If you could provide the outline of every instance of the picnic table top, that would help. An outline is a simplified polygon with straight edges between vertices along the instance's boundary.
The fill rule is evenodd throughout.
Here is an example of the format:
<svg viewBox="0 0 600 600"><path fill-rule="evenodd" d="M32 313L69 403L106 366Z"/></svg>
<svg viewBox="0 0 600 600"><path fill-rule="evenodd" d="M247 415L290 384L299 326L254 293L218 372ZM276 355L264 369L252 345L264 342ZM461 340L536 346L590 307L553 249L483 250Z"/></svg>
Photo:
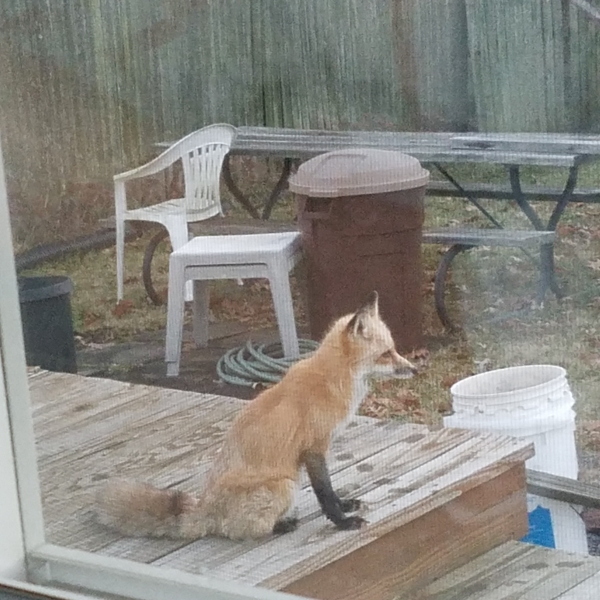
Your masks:
<svg viewBox="0 0 600 600"><path fill-rule="evenodd" d="M600 136L589 134L543 133L480 133L424 132L356 131L342 131L246 126L239 126L229 153L297 159L308 159L321 153L354 147L396 150L410 154L424 163L450 163L467 162L495 164L570 167L600 159ZM173 144L173 140L156 143L157 147L166 148Z"/></svg>
<svg viewBox="0 0 600 600"><path fill-rule="evenodd" d="M231 154L246 154L276 156L288 158L307 159L325 152L353 147L388 149L407 153L425 163L463 162L570 167L600 158L600 136L590 135L514 133L508 134L493 134L438 132L341 131L335 131L243 126L237 128L237 133L231 148Z"/></svg>
<svg viewBox="0 0 600 600"><path fill-rule="evenodd" d="M452 429L431 432L424 426L356 417L343 434L334 441L329 462L335 488L361 498L366 504L367 526L357 532L338 532L322 515L307 480L303 478L298 500L301 526L293 533L257 541L235 542L230 540L207 538L190 543L163 539L126 538L95 523L91 509L96 488L111 475L147 481L160 486L175 485L184 490L197 490L219 447L220 440L244 401L236 399L38 370L30 371L30 387L47 543L197 573L279 589L302 576L360 548L391 531L467 493L473 487L498 477L531 455L531 444L499 435Z"/></svg>

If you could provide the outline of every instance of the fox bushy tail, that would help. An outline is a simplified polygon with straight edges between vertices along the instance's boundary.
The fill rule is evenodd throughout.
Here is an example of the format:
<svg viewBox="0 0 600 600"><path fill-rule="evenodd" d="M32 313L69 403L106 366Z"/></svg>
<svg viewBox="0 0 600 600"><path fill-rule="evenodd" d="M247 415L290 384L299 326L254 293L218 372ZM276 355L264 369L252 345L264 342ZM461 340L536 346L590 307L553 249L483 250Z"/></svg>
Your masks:
<svg viewBox="0 0 600 600"><path fill-rule="evenodd" d="M167 537L179 539L207 535L203 529L198 500L195 496L178 490L160 489L148 484L115 479L110 481L96 494L96 513L98 521L102 524L118 531L124 535L140 537ZM196 524L194 531L190 531L189 522L192 517Z"/></svg>

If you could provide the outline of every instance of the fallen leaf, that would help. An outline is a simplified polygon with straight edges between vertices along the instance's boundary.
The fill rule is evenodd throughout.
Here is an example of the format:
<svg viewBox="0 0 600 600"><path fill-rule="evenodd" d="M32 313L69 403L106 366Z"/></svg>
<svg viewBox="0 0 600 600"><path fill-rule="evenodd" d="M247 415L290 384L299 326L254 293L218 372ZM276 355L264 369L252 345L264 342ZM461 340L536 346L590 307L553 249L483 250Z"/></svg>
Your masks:
<svg viewBox="0 0 600 600"><path fill-rule="evenodd" d="M115 307L112 312L115 317L120 318L129 313L133 310L134 305L133 301L129 300L121 300Z"/></svg>
<svg viewBox="0 0 600 600"><path fill-rule="evenodd" d="M424 361L428 360L430 356L430 351L425 348L421 348L413 351L408 355L409 359L414 360L419 360Z"/></svg>
<svg viewBox="0 0 600 600"><path fill-rule="evenodd" d="M416 410L411 416L411 421L418 424L426 424L428 420L428 416L425 411L420 410Z"/></svg>
<svg viewBox="0 0 600 600"><path fill-rule="evenodd" d="M452 402L448 399L444 400L443 400L438 404L437 408L437 412L443 415L445 414L449 414L453 412Z"/></svg>
<svg viewBox="0 0 600 600"><path fill-rule="evenodd" d="M370 395L363 403L361 409L361 414L367 416L375 418L387 419L396 416L400 416L409 414L412 416L421 409L421 403L419 397L409 390L400 390L395 396L380 396Z"/></svg>
<svg viewBox="0 0 600 600"><path fill-rule="evenodd" d="M90 311L86 311L83 316L83 323L85 327L89 327L101 320L102 316L98 314Z"/></svg>
<svg viewBox="0 0 600 600"><path fill-rule="evenodd" d="M596 368L600 367L600 356L591 352L580 352L579 355L580 360L588 365Z"/></svg>
<svg viewBox="0 0 600 600"><path fill-rule="evenodd" d="M600 431L600 420L595 420L591 421L587 421L582 424L582 428L583 430L592 432L593 431Z"/></svg>
<svg viewBox="0 0 600 600"><path fill-rule="evenodd" d="M401 390L394 400L394 404L398 404L408 410L419 409L421 406L420 398L410 390Z"/></svg>
<svg viewBox="0 0 600 600"><path fill-rule="evenodd" d="M441 384L442 387L448 389L462 378L462 376L454 375L448 375L442 379Z"/></svg>
<svg viewBox="0 0 600 600"><path fill-rule="evenodd" d="M556 230L556 234L557 233L561 236L565 235L569 235L577 232L578 230L577 226L571 225L559 225Z"/></svg>

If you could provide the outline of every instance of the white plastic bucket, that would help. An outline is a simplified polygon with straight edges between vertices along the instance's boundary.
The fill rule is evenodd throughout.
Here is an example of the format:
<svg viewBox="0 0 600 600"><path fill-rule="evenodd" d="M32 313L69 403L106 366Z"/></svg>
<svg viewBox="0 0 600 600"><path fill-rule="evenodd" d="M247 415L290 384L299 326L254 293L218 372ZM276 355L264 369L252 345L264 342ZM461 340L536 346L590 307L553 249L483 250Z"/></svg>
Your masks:
<svg viewBox="0 0 600 600"><path fill-rule="evenodd" d="M444 418L444 426L497 432L514 437L524 438L534 443L535 456L527 461L527 468L574 479L578 477L578 462L575 441L575 414L573 410L574 400L569 387L565 371L562 367L551 365L528 365L495 370L483 373L461 380L451 387L454 414ZM584 524L579 515L582 508L528 494L528 510L530 514L530 523L541 511L534 512L538 506L549 511L552 531L549 537L553 539L554 548L588 554L587 538Z"/></svg>

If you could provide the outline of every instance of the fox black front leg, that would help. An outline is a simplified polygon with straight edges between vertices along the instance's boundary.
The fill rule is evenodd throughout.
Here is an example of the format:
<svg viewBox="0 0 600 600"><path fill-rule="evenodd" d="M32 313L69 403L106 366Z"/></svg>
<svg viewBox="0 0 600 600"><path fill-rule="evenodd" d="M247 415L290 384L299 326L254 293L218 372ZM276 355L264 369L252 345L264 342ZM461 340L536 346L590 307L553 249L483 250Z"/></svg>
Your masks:
<svg viewBox="0 0 600 600"><path fill-rule="evenodd" d="M283 518L275 523L273 530L273 534L283 534L292 532L296 530L298 526L298 518Z"/></svg>
<svg viewBox="0 0 600 600"><path fill-rule="evenodd" d="M341 510L346 513L350 512L354 512L360 509L362 504L360 500L355 498L341 499L338 497L340 505Z"/></svg>
<svg viewBox="0 0 600 600"><path fill-rule="evenodd" d="M365 520L357 516L348 517L343 513L358 509L359 502L354 500L345 501L340 499L333 489L331 482L324 455L319 453L311 452L306 452L302 458L306 468L314 491L325 515L340 529L359 529L365 522Z"/></svg>

